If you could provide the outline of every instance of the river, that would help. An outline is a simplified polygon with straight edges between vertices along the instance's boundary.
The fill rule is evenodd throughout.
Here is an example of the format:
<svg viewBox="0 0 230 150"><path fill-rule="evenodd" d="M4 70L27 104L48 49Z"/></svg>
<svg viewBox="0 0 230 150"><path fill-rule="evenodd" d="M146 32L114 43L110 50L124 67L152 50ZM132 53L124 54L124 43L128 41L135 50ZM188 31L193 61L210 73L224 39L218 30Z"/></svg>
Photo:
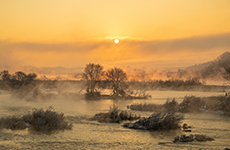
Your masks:
<svg viewBox="0 0 230 150"><path fill-rule="evenodd" d="M220 92L208 92L174 91L148 91L152 96L152 98L147 100L129 100L121 101L107 100L89 101L78 99L74 99L58 98L54 100L48 100L44 101L42 100L36 101L16 100L11 98L11 94L0 94L0 117L15 115L21 116L32 110L32 108L45 108L51 106L58 112L64 112L67 121L73 123L73 129L69 130L61 131L50 134L32 132L28 129L24 130L18 130L0 129L0 149L44 149L48 150L55 149L53 150L62 149L219 149L230 148L230 117L219 114L209 113L191 113L185 114L185 119L181 122L193 126L191 133L186 133L180 130L172 131L147 131L130 129L122 127L122 124L102 123L95 121L89 121L88 118L94 117L94 114L101 112L107 112L114 102L123 110L127 110L125 106L135 103L152 103L163 104L167 98L175 98L178 102L182 101L184 96L188 95L203 96L211 96L225 94ZM172 143L174 137L182 134L205 134L215 139L214 141L181 143ZM149 116L152 112L141 112L128 110L133 113L138 113L145 117ZM159 144L159 142L165 142L165 144Z"/></svg>

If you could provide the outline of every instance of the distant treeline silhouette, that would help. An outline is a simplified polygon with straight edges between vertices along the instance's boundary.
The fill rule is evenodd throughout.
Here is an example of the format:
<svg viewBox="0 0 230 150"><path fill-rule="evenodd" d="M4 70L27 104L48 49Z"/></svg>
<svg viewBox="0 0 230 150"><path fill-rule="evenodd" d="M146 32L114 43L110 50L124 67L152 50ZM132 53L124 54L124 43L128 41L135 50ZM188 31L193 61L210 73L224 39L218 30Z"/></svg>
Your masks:
<svg viewBox="0 0 230 150"><path fill-rule="evenodd" d="M157 80L141 81L132 81L128 82L129 85L134 88L136 87L150 89L168 88L172 89L176 89L182 87L199 86L204 85L200 80L196 78L191 78L193 79L182 80L176 79L162 80Z"/></svg>
<svg viewBox="0 0 230 150"><path fill-rule="evenodd" d="M167 88L177 90L181 87L202 86L203 84L198 78L194 78L185 80L174 79L164 80L160 80L138 81L134 80L128 81L126 72L123 69L115 67L110 69L106 71L103 71L103 67L99 64L90 63L86 65L84 73L82 74L83 80L79 81L63 81L53 80L45 79L47 80L37 79L36 73L31 73L27 74L21 71L15 72L14 74L10 74L9 71L5 70L0 73L0 89L4 89L6 90L10 89L14 90L22 88L41 85L42 88L49 89L57 88L59 84L63 84L63 82L67 82L72 85L77 84L85 84L85 90L89 97L94 96L100 96L100 89L112 89L111 95L116 96L127 96L133 92L129 89L159 89Z"/></svg>
<svg viewBox="0 0 230 150"><path fill-rule="evenodd" d="M13 74L9 74L9 71L5 70L0 73L2 79L2 83L3 82L5 86L9 86L9 88L16 89L21 88L19 87L25 86L30 84L36 79L37 75L34 73L32 73L26 74L21 71L16 72Z"/></svg>

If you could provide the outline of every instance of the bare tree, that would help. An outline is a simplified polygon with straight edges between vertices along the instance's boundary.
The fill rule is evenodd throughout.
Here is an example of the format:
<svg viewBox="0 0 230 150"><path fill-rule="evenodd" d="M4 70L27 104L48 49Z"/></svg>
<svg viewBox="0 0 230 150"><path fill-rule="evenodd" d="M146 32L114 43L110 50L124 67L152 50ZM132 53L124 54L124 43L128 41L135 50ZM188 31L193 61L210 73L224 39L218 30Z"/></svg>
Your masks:
<svg viewBox="0 0 230 150"><path fill-rule="evenodd" d="M125 90L127 87L124 82L127 78L127 74L120 68L117 68L115 67L111 69L106 72L106 74L105 74L109 81L110 80L112 82L113 94L115 96L125 96Z"/></svg>
<svg viewBox="0 0 230 150"><path fill-rule="evenodd" d="M87 81L87 87L86 92L88 93L92 93L97 92L95 88L96 84L101 81L102 76L104 72L103 71L103 67L99 64L90 63L86 65L83 75L83 79Z"/></svg>

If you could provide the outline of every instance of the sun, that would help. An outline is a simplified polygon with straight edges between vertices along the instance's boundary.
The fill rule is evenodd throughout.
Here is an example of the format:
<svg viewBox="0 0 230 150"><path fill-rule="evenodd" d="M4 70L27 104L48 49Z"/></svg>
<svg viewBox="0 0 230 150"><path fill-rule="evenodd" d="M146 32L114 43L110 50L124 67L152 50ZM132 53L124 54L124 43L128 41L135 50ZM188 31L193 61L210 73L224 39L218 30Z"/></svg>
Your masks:
<svg viewBox="0 0 230 150"><path fill-rule="evenodd" d="M118 41L120 40L116 39L115 38L114 43L118 44L120 42Z"/></svg>

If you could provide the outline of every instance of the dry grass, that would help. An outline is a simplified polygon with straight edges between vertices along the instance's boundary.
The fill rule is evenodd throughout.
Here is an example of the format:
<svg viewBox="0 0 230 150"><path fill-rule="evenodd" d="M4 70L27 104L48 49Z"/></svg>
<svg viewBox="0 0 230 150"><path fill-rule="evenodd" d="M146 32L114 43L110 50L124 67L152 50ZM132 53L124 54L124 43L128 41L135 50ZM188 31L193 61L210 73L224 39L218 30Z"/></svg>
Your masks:
<svg viewBox="0 0 230 150"><path fill-rule="evenodd" d="M172 99L167 99L167 100L163 105L157 104L146 104L148 103L140 104L136 104L128 105L127 108L132 110L145 111L156 111L175 112L179 112L183 113L194 112L208 111L215 112L219 112L226 115L230 115L230 95L226 95L228 96L219 96L203 97L189 96L185 96L182 102L179 105L178 103L174 98Z"/></svg>
<svg viewBox="0 0 230 150"><path fill-rule="evenodd" d="M167 100L163 105L163 106L167 113L168 112L176 112L178 108L178 103L175 99L175 98L171 99L167 99Z"/></svg>
<svg viewBox="0 0 230 150"><path fill-rule="evenodd" d="M146 103L142 104L138 104L128 105L127 108L132 110L145 111L159 111L174 112L177 110L178 104L174 98L172 99L167 99L167 100L163 105L157 104L151 104L153 103L148 104Z"/></svg>
<svg viewBox="0 0 230 150"><path fill-rule="evenodd" d="M195 140L200 142L203 141L213 141L214 139L208 136L201 134L194 134L196 135L191 134L188 136L187 137L184 133L184 135L178 136L175 137L173 142L175 143L178 142L191 142Z"/></svg>
<svg viewBox="0 0 230 150"><path fill-rule="evenodd" d="M197 134L196 136L195 134L195 140L200 141L213 141L214 139L205 135L201 134Z"/></svg>
<svg viewBox="0 0 230 150"><path fill-rule="evenodd" d="M43 108L39 109L33 109L32 113L29 113L21 117L17 117L13 116L0 119L0 128L13 129L26 129L28 126L31 130L38 131L46 131L57 130L72 129L72 124L65 122L65 118L63 113L56 113L52 107L50 107L45 110Z"/></svg>
<svg viewBox="0 0 230 150"><path fill-rule="evenodd" d="M182 113L191 112L197 112L201 110L203 107L204 109L205 103L206 102L202 101L203 100L199 97L191 96L185 96L183 102L180 103L178 109L179 112L184 112Z"/></svg>
<svg viewBox="0 0 230 150"><path fill-rule="evenodd" d="M26 129L26 122L21 118L15 116L11 116L9 117L1 118L0 121L0 129L3 128L15 130L21 130Z"/></svg>
<svg viewBox="0 0 230 150"><path fill-rule="evenodd" d="M166 130L179 129L181 128L180 123L180 122L183 118L184 117L180 114L176 114L173 112L156 112L151 115L151 116L147 118L143 118L138 121L134 123L125 123L123 126L125 127L137 129L154 130Z"/></svg>
<svg viewBox="0 0 230 150"><path fill-rule="evenodd" d="M192 96L186 96L183 101L183 102L179 104L178 111L181 112L196 112L205 110L210 111L219 111L226 115L230 115L230 96L220 96L202 97L203 98Z"/></svg>
<svg viewBox="0 0 230 150"><path fill-rule="evenodd" d="M205 101L206 110L217 111L221 111L225 113L223 114L230 115L230 96L228 95L226 96L219 96L207 97L203 98L204 103Z"/></svg>
<svg viewBox="0 0 230 150"><path fill-rule="evenodd" d="M116 107L114 103L112 107L111 106L109 112L105 113L101 113L95 114L95 116L91 119L93 120L97 120L98 122L111 123L119 123L126 120L133 121L131 120L136 120L140 118L141 117L136 115L127 112L127 111L120 110L117 106Z"/></svg>

